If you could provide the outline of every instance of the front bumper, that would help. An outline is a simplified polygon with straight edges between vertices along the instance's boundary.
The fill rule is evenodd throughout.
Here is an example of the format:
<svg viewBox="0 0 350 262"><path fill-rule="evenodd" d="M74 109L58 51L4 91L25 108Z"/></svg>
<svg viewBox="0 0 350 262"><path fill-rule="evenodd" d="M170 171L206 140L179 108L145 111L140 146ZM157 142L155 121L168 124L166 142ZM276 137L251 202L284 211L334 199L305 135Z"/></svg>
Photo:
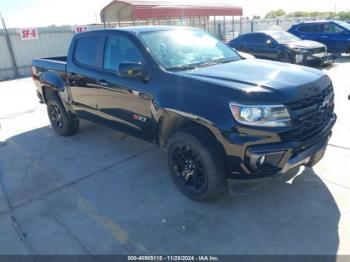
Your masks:
<svg viewBox="0 0 350 262"><path fill-rule="evenodd" d="M289 159L280 172L285 173L290 170L297 167L304 165L310 167L312 167L318 163L323 157L324 153L325 153L328 142L331 136L331 132L326 139L321 141L302 152L295 156Z"/></svg>
<svg viewBox="0 0 350 262"><path fill-rule="evenodd" d="M305 140L289 139L286 141L282 141L278 134L268 133L259 134L259 138L256 136L244 136L244 141L239 145L237 139L230 139L236 136L227 136L224 146L226 153L226 166L228 173L228 178L237 179L251 179L264 178L287 172L292 169L303 165L311 167L315 165L323 156L332 133L330 132L336 121L335 113L327 125L317 134Z"/></svg>
<svg viewBox="0 0 350 262"><path fill-rule="evenodd" d="M335 58L332 54L328 53L320 53L318 54L309 54L299 55L299 56L296 60L296 61L298 64L307 65L313 64L322 65L332 64L335 62Z"/></svg>

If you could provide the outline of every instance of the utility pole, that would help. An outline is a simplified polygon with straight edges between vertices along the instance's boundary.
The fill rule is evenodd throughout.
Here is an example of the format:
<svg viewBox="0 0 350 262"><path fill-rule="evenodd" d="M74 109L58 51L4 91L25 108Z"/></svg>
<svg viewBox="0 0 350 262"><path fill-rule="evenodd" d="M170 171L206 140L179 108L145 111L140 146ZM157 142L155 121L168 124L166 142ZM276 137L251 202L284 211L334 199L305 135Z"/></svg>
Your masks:
<svg viewBox="0 0 350 262"><path fill-rule="evenodd" d="M13 69L14 71L15 77L18 77L19 75L17 64L15 58L13 49L11 43L9 35L4 18L2 16L0 12L0 19L2 23L5 32L5 36L8 48L10 55L11 60Z"/></svg>

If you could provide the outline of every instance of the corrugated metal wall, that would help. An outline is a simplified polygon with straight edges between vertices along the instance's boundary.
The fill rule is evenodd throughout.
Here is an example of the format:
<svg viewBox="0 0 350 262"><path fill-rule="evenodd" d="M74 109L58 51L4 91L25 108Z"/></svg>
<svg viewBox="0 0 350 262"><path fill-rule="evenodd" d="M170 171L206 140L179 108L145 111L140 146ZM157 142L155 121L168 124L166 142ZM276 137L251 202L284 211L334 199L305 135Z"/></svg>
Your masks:
<svg viewBox="0 0 350 262"><path fill-rule="evenodd" d="M7 45L5 35L3 32L0 32L0 79L9 78L10 78L14 77L14 72L13 72L11 60L9 51Z"/></svg>
<svg viewBox="0 0 350 262"><path fill-rule="evenodd" d="M74 34L73 28L70 26L64 26L62 27L54 27L40 28L38 29L39 39L35 40L27 40L25 41L21 40L19 31L16 29L10 29L8 30L11 43L20 76L25 76L30 74L31 58L39 57L62 56L67 55L70 42ZM6 41L4 29L0 33L0 79L14 78L15 74L12 64L9 49Z"/></svg>

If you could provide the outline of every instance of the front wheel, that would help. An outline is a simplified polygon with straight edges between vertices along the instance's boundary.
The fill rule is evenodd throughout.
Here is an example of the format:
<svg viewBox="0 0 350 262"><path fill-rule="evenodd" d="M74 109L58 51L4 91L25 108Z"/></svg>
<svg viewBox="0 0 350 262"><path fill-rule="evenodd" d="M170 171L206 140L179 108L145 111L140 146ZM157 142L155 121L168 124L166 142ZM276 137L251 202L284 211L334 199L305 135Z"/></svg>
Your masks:
<svg viewBox="0 0 350 262"><path fill-rule="evenodd" d="M288 63L292 64L293 62L293 60L291 56L287 53L282 53L279 57L279 61L281 62Z"/></svg>
<svg viewBox="0 0 350 262"><path fill-rule="evenodd" d="M50 122L51 122L52 127L57 134L63 136L67 136L71 135L75 133L79 130L79 120L78 118L74 116L69 114L65 109L61 102L58 98L53 96L48 99L47 104L47 110Z"/></svg>
<svg viewBox="0 0 350 262"><path fill-rule="evenodd" d="M185 195L195 200L202 201L212 200L221 196L226 191L227 187L225 176L225 169L218 148L209 136L197 129L189 129L173 134L169 139L166 146L166 155L171 177L177 188Z"/></svg>

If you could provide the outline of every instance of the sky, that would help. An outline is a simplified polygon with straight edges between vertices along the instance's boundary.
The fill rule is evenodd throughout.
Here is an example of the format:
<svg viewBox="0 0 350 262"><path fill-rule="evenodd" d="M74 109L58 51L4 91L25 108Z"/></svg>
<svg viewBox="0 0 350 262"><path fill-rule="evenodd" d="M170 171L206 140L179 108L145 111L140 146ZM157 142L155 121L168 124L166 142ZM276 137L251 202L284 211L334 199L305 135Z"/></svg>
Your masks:
<svg viewBox="0 0 350 262"><path fill-rule="evenodd" d="M94 23L100 21L99 13L102 8L108 4L112 0L0 0L0 12L4 18L8 27L23 27L21 28L55 25L81 25ZM269 11L277 9L283 9L287 12L298 11L334 11L336 7L336 11L350 11L350 0L221 0L217 1L213 0L202 0L200 1L223 2L229 2L243 7L244 16L258 15L263 16Z"/></svg>

